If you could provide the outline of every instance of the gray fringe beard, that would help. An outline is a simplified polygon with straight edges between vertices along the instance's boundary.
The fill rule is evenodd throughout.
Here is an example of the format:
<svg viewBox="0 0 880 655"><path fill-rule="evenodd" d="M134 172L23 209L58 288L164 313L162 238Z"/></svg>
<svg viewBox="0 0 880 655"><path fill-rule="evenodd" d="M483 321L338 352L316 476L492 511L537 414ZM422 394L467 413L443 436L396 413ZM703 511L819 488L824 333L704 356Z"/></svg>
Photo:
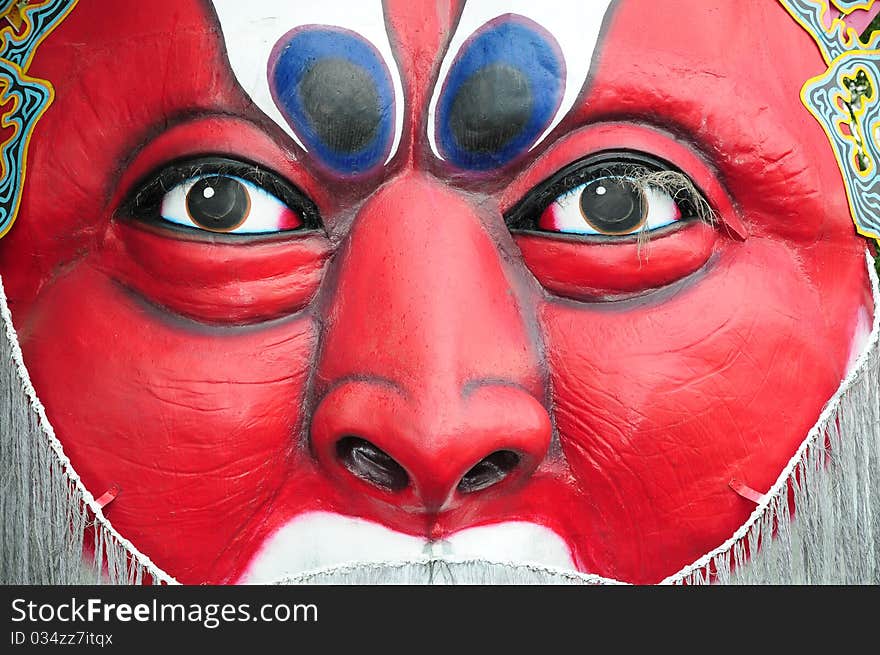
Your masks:
<svg viewBox="0 0 880 655"><path fill-rule="evenodd" d="M867 346L798 449L749 518L725 543L664 580L660 584L880 584L880 287L871 257L866 257L874 292L875 309L873 327ZM178 583L114 529L71 465L31 384L12 323L3 286L0 279L0 469L3 484L0 496L0 584L174 584ZM352 564L280 580L281 584L622 584L599 576L522 564L428 559L421 561ZM83 556L84 538L90 530L95 546L93 555Z"/></svg>

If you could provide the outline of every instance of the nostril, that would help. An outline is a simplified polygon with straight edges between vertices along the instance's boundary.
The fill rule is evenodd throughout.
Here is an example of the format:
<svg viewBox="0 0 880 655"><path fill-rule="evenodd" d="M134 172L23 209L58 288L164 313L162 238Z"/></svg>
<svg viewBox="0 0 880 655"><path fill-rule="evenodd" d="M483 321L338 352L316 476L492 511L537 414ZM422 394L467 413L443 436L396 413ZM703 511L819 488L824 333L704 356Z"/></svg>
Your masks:
<svg viewBox="0 0 880 655"><path fill-rule="evenodd" d="M365 439L352 436L347 436L340 439L335 446L338 459L352 474L377 486L392 491L401 491L409 485L409 477L406 471L389 455Z"/></svg>
<svg viewBox="0 0 880 655"><path fill-rule="evenodd" d="M510 474L520 463L520 455L510 450L500 450L492 453L473 466L461 479L458 485L458 492L463 493L473 493L487 488L500 482Z"/></svg>

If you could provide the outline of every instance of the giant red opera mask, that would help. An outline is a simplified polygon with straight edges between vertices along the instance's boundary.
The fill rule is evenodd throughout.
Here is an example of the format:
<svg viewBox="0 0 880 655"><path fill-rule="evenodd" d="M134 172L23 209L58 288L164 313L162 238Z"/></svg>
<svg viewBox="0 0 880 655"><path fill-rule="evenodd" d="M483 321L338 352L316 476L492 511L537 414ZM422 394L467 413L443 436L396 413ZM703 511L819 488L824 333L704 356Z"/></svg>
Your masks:
<svg viewBox="0 0 880 655"><path fill-rule="evenodd" d="M54 85L54 99L33 129L18 218L0 244L0 269L29 375L73 467L94 496L119 487L104 514L117 531L167 574L184 583L266 582L342 564L410 560L423 554L566 569L634 583L660 582L727 540L755 509L754 494L770 489L864 348L875 316L863 239L856 234L837 159L821 126L800 101L801 86L827 68L811 35L778 2L537 2L533 1L353 2L194 1L108 2L80 0L39 46L26 73Z"/></svg>

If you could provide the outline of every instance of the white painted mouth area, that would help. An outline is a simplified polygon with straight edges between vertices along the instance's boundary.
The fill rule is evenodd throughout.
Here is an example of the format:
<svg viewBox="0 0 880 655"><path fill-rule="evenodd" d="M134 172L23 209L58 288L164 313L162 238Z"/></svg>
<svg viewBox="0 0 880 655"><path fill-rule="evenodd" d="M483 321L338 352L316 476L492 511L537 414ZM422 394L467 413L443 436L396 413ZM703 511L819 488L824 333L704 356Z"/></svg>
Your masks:
<svg viewBox="0 0 880 655"><path fill-rule="evenodd" d="M512 521L462 530L443 540L433 541L401 533L367 520L326 512L309 512L296 517L272 534L257 552L238 582L242 584L266 584L318 571L345 566L394 562L415 562L444 561L452 563L478 560L511 565L531 565L544 568L577 571L569 548L562 538L550 529L530 522Z"/></svg>

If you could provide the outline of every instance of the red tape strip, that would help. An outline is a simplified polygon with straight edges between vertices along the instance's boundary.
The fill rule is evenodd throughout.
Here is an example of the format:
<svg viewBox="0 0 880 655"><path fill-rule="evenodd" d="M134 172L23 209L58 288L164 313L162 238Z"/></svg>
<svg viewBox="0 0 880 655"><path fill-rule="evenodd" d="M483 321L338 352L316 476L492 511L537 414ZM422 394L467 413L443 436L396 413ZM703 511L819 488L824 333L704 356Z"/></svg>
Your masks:
<svg viewBox="0 0 880 655"><path fill-rule="evenodd" d="M733 478L729 483L730 488L736 493L742 497L755 503L755 504L759 504L765 496L737 479Z"/></svg>
<svg viewBox="0 0 880 655"><path fill-rule="evenodd" d="M101 509L102 509L115 499L119 495L120 489L118 485L114 484L102 495L96 499L96 502Z"/></svg>

